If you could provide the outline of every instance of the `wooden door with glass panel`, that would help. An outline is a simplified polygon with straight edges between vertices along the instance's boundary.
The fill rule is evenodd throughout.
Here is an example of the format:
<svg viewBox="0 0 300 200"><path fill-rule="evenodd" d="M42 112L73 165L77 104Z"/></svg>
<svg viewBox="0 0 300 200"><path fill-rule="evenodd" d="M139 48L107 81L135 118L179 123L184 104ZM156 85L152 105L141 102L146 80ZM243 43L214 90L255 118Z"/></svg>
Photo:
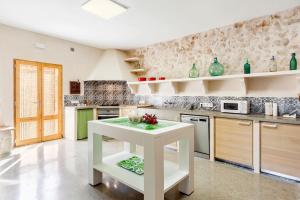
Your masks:
<svg viewBox="0 0 300 200"><path fill-rule="evenodd" d="M26 145L49 140L61 138L62 132L62 69L61 65L43 63L20 60L15 60L15 101L15 116L16 138L16 146Z"/></svg>
<svg viewBox="0 0 300 200"><path fill-rule="evenodd" d="M62 132L62 76L61 65L49 64L44 63L42 66L42 141L46 141L61 138Z"/></svg>

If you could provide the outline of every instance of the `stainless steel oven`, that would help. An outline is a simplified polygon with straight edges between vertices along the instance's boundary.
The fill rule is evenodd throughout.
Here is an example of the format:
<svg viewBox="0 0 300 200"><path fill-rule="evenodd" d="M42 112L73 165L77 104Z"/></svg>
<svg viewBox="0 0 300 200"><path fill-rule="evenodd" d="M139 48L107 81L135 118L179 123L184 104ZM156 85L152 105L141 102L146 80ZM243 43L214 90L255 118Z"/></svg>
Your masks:
<svg viewBox="0 0 300 200"><path fill-rule="evenodd" d="M102 106L98 108L98 113L97 111L98 116L98 120L105 119L115 118L119 117L119 107L117 106Z"/></svg>
<svg viewBox="0 0 300 200"><path fill-rule="evenodd" d="M113 118L118 118L119 116L119 106L100 106L97 111L98 116L98 120L108 119ZM106 141L110 141L115 139L105 136L103 136L103 140Z"/></svg>

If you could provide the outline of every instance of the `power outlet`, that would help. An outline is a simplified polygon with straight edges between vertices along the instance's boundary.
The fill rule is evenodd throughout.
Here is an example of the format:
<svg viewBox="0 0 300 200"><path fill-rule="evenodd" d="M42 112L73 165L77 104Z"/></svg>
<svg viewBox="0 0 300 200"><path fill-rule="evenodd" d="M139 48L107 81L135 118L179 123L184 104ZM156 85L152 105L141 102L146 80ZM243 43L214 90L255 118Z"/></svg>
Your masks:
<svg viewBox="0 0 300 200"><path fill-rule="evenodd" d="M207 108L212 108L213 107L213 103L200 103L200 107Z"/></svg>

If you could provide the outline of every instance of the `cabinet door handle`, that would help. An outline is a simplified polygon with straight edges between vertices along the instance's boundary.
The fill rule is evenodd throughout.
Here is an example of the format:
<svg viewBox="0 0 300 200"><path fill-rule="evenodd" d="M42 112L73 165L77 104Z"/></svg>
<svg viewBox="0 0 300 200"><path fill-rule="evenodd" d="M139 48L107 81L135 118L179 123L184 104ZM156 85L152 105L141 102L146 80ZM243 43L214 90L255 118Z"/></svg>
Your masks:
<svg viewBox="0 0 300 200"><path fill-rule="evenodd" d="M250 126L251 124L251 122L247 122L239 121L238 124L241 125L246 126Z"/></svg>
<svg viewBox="0 0 300 200"><path fill-rule="evenodd" d="M277 128L278 127L277 124L267 124L265 123L261 126L268 128Z"/></svg>

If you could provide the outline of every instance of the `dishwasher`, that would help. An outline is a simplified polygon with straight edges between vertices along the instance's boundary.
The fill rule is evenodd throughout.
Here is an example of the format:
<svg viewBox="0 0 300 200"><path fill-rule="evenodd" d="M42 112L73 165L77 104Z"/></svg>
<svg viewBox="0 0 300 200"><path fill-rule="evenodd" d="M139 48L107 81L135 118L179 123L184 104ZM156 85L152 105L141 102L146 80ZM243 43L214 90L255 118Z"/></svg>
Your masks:
<svg viewBox="0 0 300 200"><path fill-rule="evenodd" d="M209 117L205 116L193 115L181 114L181 122L183 122L193 124L195 125L194 144L194 146L195 156L207 159L209 159L210 150L209 131Z"/></svg>

